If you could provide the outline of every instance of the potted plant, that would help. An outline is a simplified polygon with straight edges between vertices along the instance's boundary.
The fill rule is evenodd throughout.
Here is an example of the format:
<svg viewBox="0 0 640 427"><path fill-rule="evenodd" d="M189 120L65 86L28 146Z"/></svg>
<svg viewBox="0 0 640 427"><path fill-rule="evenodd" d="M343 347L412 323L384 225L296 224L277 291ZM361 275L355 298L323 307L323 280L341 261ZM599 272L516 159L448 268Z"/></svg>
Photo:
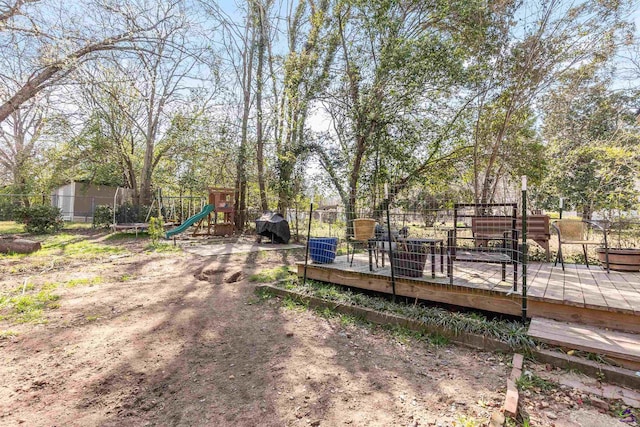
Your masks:
<svg viewBox="0 0 640 427"><path fill-rule="evenodd" d="M640 248L638 244L640 240L640 220L633 220L620 216L614 221L612 221L608 231L609 235L609 241L613 240L616 246L608 248L608 262L611 270L619 271L636 272L640 271ZM607 261L607 254L604 247L597 250L599 260L604 266Z"/></svg>

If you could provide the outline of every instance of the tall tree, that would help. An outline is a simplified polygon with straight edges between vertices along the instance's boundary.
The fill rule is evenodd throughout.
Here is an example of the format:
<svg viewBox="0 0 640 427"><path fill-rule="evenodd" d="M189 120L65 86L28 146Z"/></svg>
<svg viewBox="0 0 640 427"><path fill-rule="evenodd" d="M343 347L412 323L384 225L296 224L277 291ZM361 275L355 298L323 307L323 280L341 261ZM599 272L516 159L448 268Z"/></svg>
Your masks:
<svg viewBox="0 0 640 427"><path fill-rule="evenodd" d="M484 56L485 72L481 79L482 94L476 106L476 122L474 126L473 184L476 202L485 203L492 201L500 182L504 176L515 171L522 154L521 148L525 145L527 154L541 153L539 141L532 137L532 126L535 119L533 108L535 102L548 92L561 75L581 63L605 58L613 53L614 49L627 25L622 18L631 5L629 1L605 2L552 0L535 5L530 2L522 2L513 13L512 26L502 39L501 46L490 55ZM531 159L530 164L538 164L541 158ZM537 168L529 168L528 173L534 173Z"/></svg>
<svg viewBox="0 0 640 427"><path fill-rule="evenodd" d="M339 17L343 12L343 5L342 1L324 0L316 1L302 0L289 12L288 23L288 52L284 61L283 91L278 111L279 116L276 128L275 141L277 158L276 163L278 202L278 211L285 215L297 188L294 182L296 167L300 165L301 156L309 150L305 140L305 128L312 103L330 83L330 71L339 43Z"/></svg>
<svg viewBox="0 0 640 427"><path fill-rule="evenodd" d="M340 17L340 57L341 79L335 81L323 100L333 127L314 148L346 207L348 227L355 214L357 201L364 188L361 184L363 177L372 184L366 191L375 195L378 181L391 182L391 196L420 181L426 173L453 161L465 152L465 145L459 135L461 118L465 116L469 101L457 95L469 81L469 73L465 72L465 63L488 36L488 28L500 10L487 9L466 1L456 2L457 15L448 14L450 5L437 3L376 1L372 2L351 2Z"/></svg>
<svg viewBox="0 0 640 427"><path fill-rule="evenodd" d="M89 138L91 147L104 149L95 152L111 153L111 158L120 164L125 185L133 189L137 204L149 205L151 201L153 188L153 172L177 142L177 138L204 110L210 96L207 91L192 85L199 77L200 49L192 44L186 33L189 24L183 18L166 21L156 29L152 39L140 50L126 56L116 55L106 60L96 62L92 68L82 75L84 101L78 104L86 106L88 122L84 137Z"/></svg>
<svg viewBox="0 0 640 427"><path fill-rule="evenodd" d="M257 47L256 91L256 158L258 177L258 183L260 199L260 206L263 211L268 210L268 205L265 178L265 160L264 156L265 134L265 125L263 105L263 96L265 89L265 82L266 78L265 67L266 55L268 47L266 46L270 43L269 32L269 12L273 4L273 0L257 0L252 4L255 10L254 15L255 24L257 29Z"/></svg>
<svg viewBox="0 0 640 427"><path fill-rule="evenodd" d="M567 204L580 210L584 219L591 219L592 212L602 209L636 209L638 204L638 192L635 188L635 180L640 169L640 123L636 122L637 106L640 99L640 93L613 91L609 79L597 72L593 64L580 67L565 76L560 87L545 102L546 114L542 132L548 144L551 166L545 183L550 197L546 202L547 206L557 201L557 196L566 198Z"/></svg>

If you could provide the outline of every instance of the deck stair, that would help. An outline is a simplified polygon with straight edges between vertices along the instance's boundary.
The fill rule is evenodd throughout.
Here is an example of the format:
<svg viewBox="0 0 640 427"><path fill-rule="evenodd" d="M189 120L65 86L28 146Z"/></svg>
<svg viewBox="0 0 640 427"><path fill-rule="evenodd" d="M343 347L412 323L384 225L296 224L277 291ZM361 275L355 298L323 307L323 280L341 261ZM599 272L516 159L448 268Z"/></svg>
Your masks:
<svg viewBox="0 0 640 427"><path fill-rule="evenodd" d="M538 317L531 319L528 335L542 342L565 348L584 351L601 355L629 369L640 370L640 335L609 330L581 324L562 322Z"/></svg>

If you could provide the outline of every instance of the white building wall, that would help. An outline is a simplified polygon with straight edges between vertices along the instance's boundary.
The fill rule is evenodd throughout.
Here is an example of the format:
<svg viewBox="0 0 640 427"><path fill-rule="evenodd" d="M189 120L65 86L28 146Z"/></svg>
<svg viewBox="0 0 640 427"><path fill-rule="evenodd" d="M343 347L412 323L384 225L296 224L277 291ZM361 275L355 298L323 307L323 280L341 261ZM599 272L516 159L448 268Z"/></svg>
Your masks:
<svg viewBox="0 0 640 427"><path fill-rule="evenodd" d="M73 214L75 193L75 181L66 185L62 186L55 190L52 196L52 205L57 207L61 209L63 219L70 222L73 218Z"/></svg>

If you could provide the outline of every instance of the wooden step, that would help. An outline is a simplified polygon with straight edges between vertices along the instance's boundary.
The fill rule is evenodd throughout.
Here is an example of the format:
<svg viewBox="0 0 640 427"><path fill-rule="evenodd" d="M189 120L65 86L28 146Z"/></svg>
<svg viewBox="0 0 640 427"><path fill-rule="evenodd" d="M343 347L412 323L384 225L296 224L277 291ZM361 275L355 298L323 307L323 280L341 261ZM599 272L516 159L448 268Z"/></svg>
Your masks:
<svg viewBox="0 0 640 427"><path fill-rule="evenodd" d="M561 322L544 318L533 318L528 331L528 335L542 342L562 347L594 353L610 357L627 368L636 369L640 366L640 335L609 330L581 324Z"/></svg>

